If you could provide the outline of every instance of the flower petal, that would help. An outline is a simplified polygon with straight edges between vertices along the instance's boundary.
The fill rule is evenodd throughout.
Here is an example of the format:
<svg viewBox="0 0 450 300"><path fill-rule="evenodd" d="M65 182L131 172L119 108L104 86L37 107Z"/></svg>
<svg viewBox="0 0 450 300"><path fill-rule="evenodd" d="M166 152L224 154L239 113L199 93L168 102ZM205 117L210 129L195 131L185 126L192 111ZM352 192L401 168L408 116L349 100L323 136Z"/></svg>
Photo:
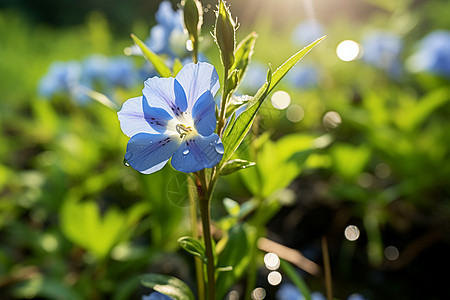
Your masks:
<svg viewBox="0 0 450 300"><path fill-rule="evenodd" d="M205 62L200 62L196 64L192 63L185 65L180 72L176 76L176 80L178 80L184 90L186 94L189 108L192 108L195 102L205 91L210 90L213 96L216 94L220 86L218 81L219 77L213 65Z"/></svg>
<svg viewBox="0 0 450 300"><path fill-rule="evenodd" d="M166 130L168 121L174 118L165 110L161 108L155 107L151 107L148 102L148 101L145 96L143 96L142 103L143 110L145 119L148 123L156 132L160 133L164 133Z"/></svg>
<svg viewBox="0 0 450 300"><path fill-rule="evenodd" d="M131 137L138 133L143 132L154 134L158 133L150 125L150 124L146 119L143 107L143 97L136 97L127 100L123 105L121 110L118 112L118 116L120 124L122 130L127 136Z"/></svg>
<svg viewBox="0 0 450 300"><path fill-rule="evenodd" d="M174 168L179 171L189 173L198 171L205 168L211 168L221 161L224 152L224 148L222 142L217 134L212 134L206 137L199 135L189 139L185 140L175 152L172 157L171 163Z"/></svg>
<svg viewBox="0 0 450 300"><path fill-rule="evenodd" d="M159 78L155 76L146 80L144 83L143 95L147 98L152 107L157 107L163 109L169 113L173 118L182 114L182 113L175 103L176 101L175 94L174 81L175 79L171 77L169 78Z"/></svg>
<svg viewBox="0 0 450 300"><path fill-rule="evenodd" d="M186 95L184 90L179 81L175 79L174 82L175 102L176 106L183 112L185 112L188 106Z"/></svg>
<svg viewBox="0 0 450 300"><path fill-rule="evenodd" d="M181 143L181 139L176 135L155 134L139 133L131 137L131 138L127 145L127 151L125 155L125 159L130 166L142 173L149 174L162 168L177 149Z"/></svg>
<svg viewBox="0 0 450 300"><path fill-rule="evenodd" d="M194 125L197 132L204 136L208 136L215 132L216 125L215 104L214 99L210 91L206 91L201 95L195 103L192 109L192 116L194 121Z"/></svg>

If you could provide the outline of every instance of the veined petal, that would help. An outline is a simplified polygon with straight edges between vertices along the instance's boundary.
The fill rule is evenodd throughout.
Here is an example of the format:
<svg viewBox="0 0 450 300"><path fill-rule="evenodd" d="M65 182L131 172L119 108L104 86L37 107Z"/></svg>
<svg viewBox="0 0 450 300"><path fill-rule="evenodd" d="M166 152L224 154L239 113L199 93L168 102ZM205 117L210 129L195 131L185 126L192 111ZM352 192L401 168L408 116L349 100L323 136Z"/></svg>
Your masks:
<svg viewBox="0 0 450 300"><path fill-rule="evenodd" d="M164 133L166 130L168 121L174 118L165 110L161 108L155 107L151 107L148 102L148 101L144 95L142 98L142 105L145 119L148 123L156 132L160 133Z"/></svg>
<svg viewBox="0 0 450 300"><path fill-rule="evenodd" d="M143 97L136 97L127 100L123 105L121 110L118 113L118 118L120 122L120 126L122 130L127 136L131 137L138 133L143 132L154 134L158 133L150 125L147 121L145 115L143 107Z"/></svg>
<svg viewBox="0 0 450 300"><path fill-rule="evenodd" d="M178 80L184 90L187 97L188 104L188 108L192 108L197 100L205 91L210 90L213 96L216 94L220 86L218 81L219 77L215 69L210 63L200 62L196 64L192 63L185 65L180 72L176 76L176 80Z"/></svg>
<svg viewBox="0 0 450 300"><path fill-rule="evenodd" d="M174 82L175 102L176 106L183 112L185 112L188 106L186 95L184 90L180 83L175 78Z"/></svg>
<svg viewBox="0 0 450 300"><path fill-rule="evenodd" d="M143 95L147 98L149 103L151 107L157 107L163 109L169 113L173 118L182 114L181 110L175 103L175 97L174 78L159 78L155 76L146 80L144 83Z"/></svg>
<svg viewBox="0 0 450 300"><path fill-rule="evenodd" d="M195 103L192 109L192 116L194 121L194 125L198 133L204 136L208 136L215 132L216 125L215 104L213 96L210 91L205 91L198 99Z"/></svg>
<svg viewBox="0 0 450 300"><path fill-rule="evenodd" d="M187 173L194 172L207 168L211 168L221 161L224 151L224 147L218 135L214 133L206 137L199 135L185 140L175 152L172 157L171 164L176 170Z"/></svg>
<svg viewBox="0 0 450 300"><path fill-rule="evenodd" d="M143 133L139 133L131 137L131 138L127 145L127 151L125 155L125 159L129 165L138 171L145 174L149 174L162 168L168 160L178 148L181 142L181 140L178 135L153 134Z"/></svg>

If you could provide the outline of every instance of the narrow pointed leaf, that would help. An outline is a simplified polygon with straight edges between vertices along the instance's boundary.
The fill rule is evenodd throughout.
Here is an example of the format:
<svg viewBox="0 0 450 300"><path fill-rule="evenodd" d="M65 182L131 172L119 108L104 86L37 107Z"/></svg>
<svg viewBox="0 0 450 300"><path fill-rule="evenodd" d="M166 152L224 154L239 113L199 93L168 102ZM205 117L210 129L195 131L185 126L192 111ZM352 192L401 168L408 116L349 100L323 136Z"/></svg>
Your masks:
<svg viewBox="0 0 450 300"><path fill-rule="evenodd" d="M132 33L131 36L136 45L139 46L148 62L152 64L161 77L171 77L172 73L169 67L167 66L162 58L148 48L146 44L136 36Z"/></svg>
<svg viewBox="0 0 450 300"><path fill-rule="evenodd" d="M144 274L141 279L141 283L143 286L151 288L158 292L166 295L176 300L195 300L194 296L191 290L186 283L175 277L171 276L156 274Z"/></svg>
<svg viewBox="0 0 450 300"><path fill-rule="evenodd" d="M235 54L235 61L231 69L234 70L238 70L238 80L237 84L235 88L238 87L248 67L248 65L251 60L254 50L255 43L258 36L255 32L252 32L241 41L237 47Z"/></svg>
<svg viewBox="0 0 450 300"><path fill-rule="evenodd" d="M269 71L266 83L259 89L257 93L248 105L247 109L235 120L230 121L223 135L223 142L225 149L224 155L219 167L222 168L227 161L229 160L240 144L250 129L259 109L267 96L294 65L299 61L315 46L325 38L325 37L320 38L295 54L285 62L273 73Z"/></svg>
<svg viewBox="0 0 450 300"><path fill-rule="evenodd" d="M295 54L281 65L275 72L273 72L272 80L269 87L268 93L270 93L273 89L279 82L287 73L290 69L296 65L310 50L323 40L326 36L323 36L301 50Z"/></svg>

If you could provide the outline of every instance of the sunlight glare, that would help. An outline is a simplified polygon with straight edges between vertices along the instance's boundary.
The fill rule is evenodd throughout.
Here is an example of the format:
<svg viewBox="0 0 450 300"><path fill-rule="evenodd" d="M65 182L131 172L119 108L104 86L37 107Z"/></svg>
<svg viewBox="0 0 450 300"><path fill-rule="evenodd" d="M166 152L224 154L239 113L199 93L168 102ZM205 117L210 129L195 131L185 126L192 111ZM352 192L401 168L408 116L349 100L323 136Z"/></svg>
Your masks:
<svg viewBox="0 0 450 300"><path fill-rule="evenodd" d="M336 53L339 59L340 59L347 62L352 61L357 59L361 56L362 52L362 48L357 42L350 40L346 40L344 41L343 41L338 45L336 49Z"/></svg>

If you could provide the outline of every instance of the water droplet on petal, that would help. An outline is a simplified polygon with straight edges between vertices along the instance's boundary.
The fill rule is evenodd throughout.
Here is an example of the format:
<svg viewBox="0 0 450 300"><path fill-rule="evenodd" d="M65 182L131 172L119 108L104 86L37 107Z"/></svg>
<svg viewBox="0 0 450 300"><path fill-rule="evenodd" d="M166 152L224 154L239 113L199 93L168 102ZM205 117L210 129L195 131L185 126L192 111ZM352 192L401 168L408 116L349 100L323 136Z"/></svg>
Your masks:
<svg viewBox="0 0 450 300"><path fill-rule="evenodd" d="M151 140L149 140L149 144L152 144L154 142Z"/></svg>
<svg viewBox="0 0 450 300"><path fill-rule="evenodd" d="M182 152L183 155L185 155L189 154L190 150L188 149L184 149Z"/></svg>
<svg viewBox="0 0 450 300"><path fill-rule="evenodd" d="M215 151L219 154L223 154L224 152L224 147L222 143L217 143L215 146Z"/></svg>
<svg viewBox="0 0 450 300"><path fill-rule="evenodd" d="M130 165L126 159L124 159L123 162L123 164L127 167L131 166Z"/></svg>

